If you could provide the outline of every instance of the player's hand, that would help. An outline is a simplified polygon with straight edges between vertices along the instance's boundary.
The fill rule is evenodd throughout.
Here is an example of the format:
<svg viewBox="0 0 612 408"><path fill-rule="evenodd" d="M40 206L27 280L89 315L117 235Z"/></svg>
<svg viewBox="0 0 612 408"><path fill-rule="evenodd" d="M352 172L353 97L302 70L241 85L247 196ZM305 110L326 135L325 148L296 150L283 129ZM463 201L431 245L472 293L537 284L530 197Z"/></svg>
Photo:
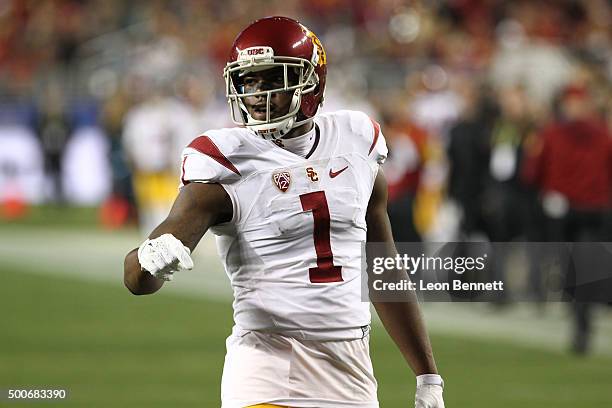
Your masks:
<svg viewBox="0 0 612 408"><path fill-rule="evenodd" d="M172 235L167 233L157 238L150 240L148 239L142 243L138 250L138 259L141 267L155 277L167 281L172 281L174 273L182 269L191 270L194 266L193 261L190 256L190 249L182 244L183 243Z"/></svg>
<svg viewBox="0 0 612 408"><path fill-rule="evenodd" d="M442 394L443 394L443 389L444 383L439 375L427 374L425 375L417 376L417 385L415 397L415 408L443 408L445 407Z"/></svg>

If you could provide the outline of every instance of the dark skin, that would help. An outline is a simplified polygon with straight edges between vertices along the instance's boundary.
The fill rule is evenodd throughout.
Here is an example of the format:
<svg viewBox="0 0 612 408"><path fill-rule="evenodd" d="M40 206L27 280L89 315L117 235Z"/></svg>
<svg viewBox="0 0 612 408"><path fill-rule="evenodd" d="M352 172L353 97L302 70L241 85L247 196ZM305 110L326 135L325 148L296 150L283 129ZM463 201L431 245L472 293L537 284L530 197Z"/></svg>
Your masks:
<svg viewBox="0 0 612 408"><path fill-rule="evenodd" d="M191 183L183 187L180 191L167 218L149 234L149 239L154 239L166 233L172 234L193 252L202 237L211 226L231 220L232 216L232 203L224 189L219 184ZM127 254L124 264L124 284L134 295L142 295L156 293L163 285L164 281L156 278L142 269L138 261L137 248Z"/></svg>
<svg viewBox="0 0 612 408"><path fill-rule="evenodd" d="M241 80L246 92L254 92L282 88L284 87L284 76L282 67L246 74ZM282 116L288 113L293 95L292 91L286 92L271 93L270 103L271 109L270 115L272 118ZM266 120L266 95L252 96L243 98L243 102L247 109L251 117L257 120ZM311 130L314 125L311 121L290 130L283 138L288 139L302 135ZM289 84L293 83L298 79L293 75L289 75Z"/></svg>
<svg viewBox="0 0 612 408"><path fill-rule="evenodd" d="M219 184L190 183L182 188L167 218L148 237L154 239L166 233L172 234L193 252L202 237L210 227L231 220L232 216L232 203L225 190ZM413 293L408 293L406 302L372 302L385 328L416 375L427 374L436 374L437 370L429 340L416 298ZM395 257L396 251L387 212L387 184L382 171L379 171L367 209L366 220L368 228L367 241L385 243L385 256ZM156 278L141 268L138 261L137 248L127 254L124 265L124 284L135 296L155 293L163 286L164 281ZM282 115L283 110L287 112L291 97L289 93L279 93L271 95L275 110L275 115ZM255 110L262 97L247 97L244 102L251 115L256 114ZM291 131L287 136L293 137L303 134L312 128L312 122ZM266 79L261 73L253 73L257 80ZM406 271L396 271L401 275Z"/></svg>
<svg viewBox="0 0 612 408"><path fill-rule="evenodd" d="M413 291L405 291L403 302L386 302L372 301L377 313L385 328L398 347L403 356L416 375L438 373L429 339L416 296ZM376 255L393 258L397 255L391 227L387 212L387 184L382 171L379 170L369 202L366 214L367 232L367 242L384 243L384 253ZM407 273L403 270L395 270L398 279L408 279Z"/></svg>

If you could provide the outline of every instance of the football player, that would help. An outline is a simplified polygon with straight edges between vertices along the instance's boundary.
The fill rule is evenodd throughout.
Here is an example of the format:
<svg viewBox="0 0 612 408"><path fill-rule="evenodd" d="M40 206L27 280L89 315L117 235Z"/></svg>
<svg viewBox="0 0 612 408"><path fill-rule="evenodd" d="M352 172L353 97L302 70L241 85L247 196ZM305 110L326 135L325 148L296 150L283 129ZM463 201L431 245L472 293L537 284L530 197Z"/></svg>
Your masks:
<svg viewBox="0 0 612 408"><path fill-rule="evenodd" d="M190 255L203 235L209 228L216 236L218 250L234 292L234 329L228 340L221 389L223 408L265 407L378 408L377 387L369 354L370 303L361 301L362 242L384 242L389 257L396 254L387 214L387 186L380 166L388 152L379 125L362 112L346 111L315 115L323 100L326 75L326 54L318 38L299 22L282 16L256 20L236 37L224 74L231 115L238 127L208 131L193 140L182 154L181 190L167 219L158 226L141 246L128 254L125 261L125 284L134 295L155 293L180 270L194 267ZM443 408L442 379L438 374L430 344L415 298L407 302L372 302L383 323L417 377L416 407Z"/></svg>

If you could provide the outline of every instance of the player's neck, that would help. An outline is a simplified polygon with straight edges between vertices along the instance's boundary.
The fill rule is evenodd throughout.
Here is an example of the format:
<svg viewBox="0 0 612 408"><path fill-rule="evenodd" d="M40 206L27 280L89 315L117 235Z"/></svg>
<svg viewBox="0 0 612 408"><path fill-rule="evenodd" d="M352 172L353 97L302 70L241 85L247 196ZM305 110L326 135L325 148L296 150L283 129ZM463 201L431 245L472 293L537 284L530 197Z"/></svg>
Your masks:
<svg viewBox="0 0 612 408"><path fill-rule="evenodd" d="M311 120L299 126L295 128L294 128L284 136L281 138L285 140L295 138L303 135L309 132L313 129L314 125L314 122L315 121Z"/></svg>
<svg viewBox="0 0 612 408"><path fill-rule="evenodd" d="M305 125L309 125L306 129L310 128L309 130L301 131L296 131L295 134L290 134L274 142L278 145L278 146L295 154L302 157L307 157L312 150L313 146L316 142L316 135L315 126L311 122Z"/></svg>

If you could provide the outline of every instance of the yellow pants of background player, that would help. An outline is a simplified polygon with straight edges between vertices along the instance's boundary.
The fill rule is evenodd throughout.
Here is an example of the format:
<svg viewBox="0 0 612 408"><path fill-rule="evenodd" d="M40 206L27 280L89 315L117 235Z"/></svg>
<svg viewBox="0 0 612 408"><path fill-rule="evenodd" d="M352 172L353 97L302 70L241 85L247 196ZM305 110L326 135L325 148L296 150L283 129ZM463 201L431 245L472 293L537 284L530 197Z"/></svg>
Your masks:
<svg viewBox="0 0 612 408"><path fill-rule="evenodd" d="M276 405L266 404L260 404L256 405L253 405L245 408L290 408L288 407L284 407Z"/></svg>
<svg viewBox="0 0 612 408"><path fill-rule="evenodd" d="M154 173L144 172L135 172L133 178L136 200L139 208L145 208L155 207L163 204L169 208L178 194L178 176L171 172L158 172Z"/></svg>
<svg viewBox="0 0 612 408"><path fill-rule="evenodd" d="M170 172L149 173L135 172L133 179L134 187L139 216L139 220L141 231L144 236L148 235L167 215L178 192L178 176Z"/></svg>

